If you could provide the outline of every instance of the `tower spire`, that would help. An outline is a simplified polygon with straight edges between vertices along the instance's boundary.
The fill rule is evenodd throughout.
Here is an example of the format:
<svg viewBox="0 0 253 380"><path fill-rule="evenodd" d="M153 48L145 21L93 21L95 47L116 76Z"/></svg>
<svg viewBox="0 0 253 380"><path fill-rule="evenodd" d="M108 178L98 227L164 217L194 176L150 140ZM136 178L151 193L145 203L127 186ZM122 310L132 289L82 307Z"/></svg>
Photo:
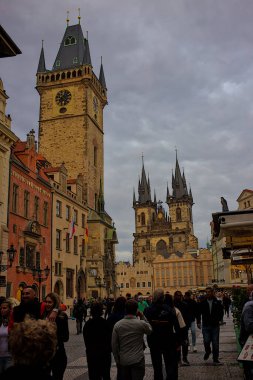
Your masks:
<svg viewBox="0 0 253 380"><path fill-rule="evenodd" d="M151 202L151 197L150 184L149 177L147 181L147 179L145 171L143 156L143 153L142 156L142 170L141 179L139 182L139 186L138 190L139 194L139 201L140 203L144 203Z"/></svg>
<svg viewBox="0 0 253 380"><path fill-rule="evenodd" d="M102 55L101 57L101 64L100 69L99 80L102 86L106 91L107 89L105 78L103 66L102 59Z"/></svg>
<svg viewBox="0 0 253 380"><path fill-rule="evenodd" d="M80 8L78 8L78 24L80 24L81 17L80 14Z"/></svg>
<svg viewBox="0 0 253 380"><path fill-rule="evenodd" d="M69 11L67 11L67 19L66 17L67 28L69 25Z"/></svg>
<svg viewBox="0 0 253 380"><path fill-rule="evenodd" d="M39 61L37 72L38 73L46 72L45 58L44 53L43 41L44 42L42 39L42 45Z"/></svg>

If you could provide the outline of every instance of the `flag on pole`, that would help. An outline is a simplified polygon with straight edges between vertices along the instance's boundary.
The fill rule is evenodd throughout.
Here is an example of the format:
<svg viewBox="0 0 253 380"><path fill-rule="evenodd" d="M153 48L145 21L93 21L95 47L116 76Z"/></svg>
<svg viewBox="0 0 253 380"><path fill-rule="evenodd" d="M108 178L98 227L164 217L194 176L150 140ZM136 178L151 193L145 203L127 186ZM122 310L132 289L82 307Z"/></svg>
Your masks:
<svg viewBox="0 0 253 380"><path fill-rule="evenodd" d="M69 235L69 239L73 239L72 238L75 233L75 225L74 218L72 215L72 218L70 222L68 231Z"/></svg>
<svg viewBox="0 0 253 380"><path fill-rule="evenodd" d="M87 244L88 240L88 229L86 226L85 231L85 241Z"/></svg>

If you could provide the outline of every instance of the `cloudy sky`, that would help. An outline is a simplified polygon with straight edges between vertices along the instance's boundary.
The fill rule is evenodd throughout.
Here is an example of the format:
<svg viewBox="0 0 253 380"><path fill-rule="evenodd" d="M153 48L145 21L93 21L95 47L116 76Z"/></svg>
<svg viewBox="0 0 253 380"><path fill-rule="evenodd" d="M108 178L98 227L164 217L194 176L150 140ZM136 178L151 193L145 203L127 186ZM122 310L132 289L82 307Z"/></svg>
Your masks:
<svg viewBox="0 0 253 380"><path fill-rule="evenodd" d="M210 235L211 213L221 211L220 196L225 197L231 210L237 208L236 199L244 188L253 188L252 132L253 115L253 2L249 0L132 0L79 0L2 0L0 4L0 23L22 51L22 55L0 60L0 74L9 98L7 112L12 115L12 130L23 140L31 127L38 131L39 97L35 89L35 77L43 39L47 69L51 69L66 27L66 11L70 11L70 25L77 23L78 9L80 7L82 29L89 32L89 42L94 72L99 75L100 56L102 56L108 91L108 105L105 110L104 128L105 132L105 193L106 209L115 221L118 235L117 259L126 259L131 257L134 223L134 212L132 208L133 186L137 189L138 178L141 173L141 157L143 152L146 172L150 178L152 193L156 190L157 198L165 202L167 181L171 190L171 173L175 165L175 147L177 147L179 162L185 172L187 183L191 185L194 201L193 211L195 234L199 239L200 246L204 247Z"/></svg>

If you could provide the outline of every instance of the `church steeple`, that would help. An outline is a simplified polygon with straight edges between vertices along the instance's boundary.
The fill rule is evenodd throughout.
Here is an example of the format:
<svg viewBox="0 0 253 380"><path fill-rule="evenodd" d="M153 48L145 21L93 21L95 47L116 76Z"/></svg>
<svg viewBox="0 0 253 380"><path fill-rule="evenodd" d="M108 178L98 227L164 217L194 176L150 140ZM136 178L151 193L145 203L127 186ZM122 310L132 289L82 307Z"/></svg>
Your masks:
<svg viewBox="0 0 253 380"><path fill-rule="evenodd" d="M83 63L84 65L88 65L92 66L92 64L90 52L88 39L88 31L87 33L87 38L85 39L84 40L85 51L84 52Z"/></svg>
<svg viewBox="0 0 253 380"><path fill-rule="evenodd" d="M43 42L42 40L42 45L39 61L37 72L37 73L41 73L46 72L45 58L44 53Z"/></svg>
<svg viewBox="0 0 253 380"><path fill-rule="evenodd" d="M172 183L173 197L177 199L178 200L188 196L187 186L186 184L184 172L182 176L180 168L177 156L176 157L176 163L175 170L175 174L174 176L172 172Z"/></svg>
<svg viewBox="0 0 253 380"><path fill-rule="evenodd" d="M139 195L139 199L138 200L140 204L145 204L143 203L151 202L151 196L150 185L149 178L147 182L147 179L144 166L144 161L142 164L142 170L141 181L139 181L138 191Z"/></svg>

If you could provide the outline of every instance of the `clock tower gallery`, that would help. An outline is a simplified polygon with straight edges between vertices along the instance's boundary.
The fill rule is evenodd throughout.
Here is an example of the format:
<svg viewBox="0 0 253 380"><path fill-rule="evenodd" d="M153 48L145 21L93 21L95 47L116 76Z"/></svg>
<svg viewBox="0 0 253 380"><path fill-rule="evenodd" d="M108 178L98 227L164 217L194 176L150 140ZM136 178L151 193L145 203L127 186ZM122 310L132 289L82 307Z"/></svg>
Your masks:
<svg viewBox="0 0 253 380"><path fill-rule="evenodd" d="M115 228L111 218L104 210L104 151L103 110L107 102L107 91L102 62L101 62L99 78L96 76L93 70L88 40L83 34L79 18L79 23L69 27L68 23L53 66L51 70L46 69L43 45L41 51L37 73L37 84L36 88L40 96L39 137L39 151L53 166L58 167L64 162L69 178L76 179L80 174L83 181L83 199L90 209L88 221L89 225L89 236L87 264L87 272L94 273L94 268L99 279L99 294L102 286L108 293L113 292L115 285L113 262L114 264L114 245L117 241ZM113 241L108 238L114 236Z"/></svg>

